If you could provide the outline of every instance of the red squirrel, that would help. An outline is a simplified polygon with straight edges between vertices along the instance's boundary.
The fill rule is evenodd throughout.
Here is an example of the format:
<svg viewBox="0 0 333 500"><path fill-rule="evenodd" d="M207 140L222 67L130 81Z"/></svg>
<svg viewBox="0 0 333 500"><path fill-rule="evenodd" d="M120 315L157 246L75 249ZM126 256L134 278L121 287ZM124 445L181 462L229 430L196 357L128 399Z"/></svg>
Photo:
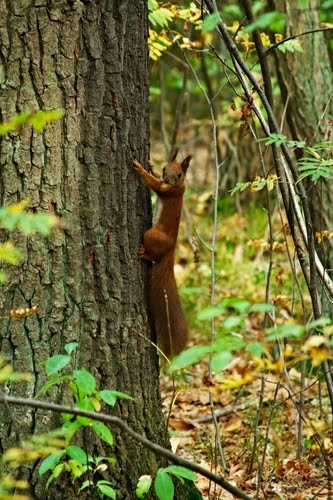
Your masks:
<svg viewBox="0 0 333 500"><path fill-rule="evenodd" d="M187 170L192 157L188 156L180 164L176 160L176 151L171 160L164 168L161 176L154 171L151 163L148 172L135 160L133 161L136 172L141 176L145 184L157 194L162 204L156 224L144 233L144 243L139 246L138 255L142 259L153 263L150 280L150 304L155 325L158 345L164 354L168 358L180 353L186 346L188 335L188 327L178 294L174 272L174 259L185 188L185 179Z"/></svg>

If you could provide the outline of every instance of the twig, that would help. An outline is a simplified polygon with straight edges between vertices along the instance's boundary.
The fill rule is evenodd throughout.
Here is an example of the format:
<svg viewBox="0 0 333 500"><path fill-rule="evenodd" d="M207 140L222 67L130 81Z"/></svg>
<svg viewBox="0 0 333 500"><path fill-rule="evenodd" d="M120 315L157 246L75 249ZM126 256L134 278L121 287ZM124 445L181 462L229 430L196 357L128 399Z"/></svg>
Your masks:
<svg viewBox="0 0 333 500"><path fill-rule="evenodd" d="M274 44L264 50L266 56L269 54L278 47L283 44L293 39L306 35L319 32L332 31L333 29L332 27L326 27L324 28L319 28L313 29L294 35L290 36L286 38L281 41Z"/></svg>
<svg viewBox="0 0 333 500"><path fill-rule="evenodd" d="M250 459L249 464L247 468L247 473L248 475L252 473L257 452L258 437L259 429L259 423L261 415L263 405L265 388L265 379L263 375L261 377L261 385L260 389L258 405L257 407L254 425L254 434L252 450Z"/></svg>
<svg viewBox="0 0 333 500"><path fill-rule="evenodd" d="M186 61L190 67L197 84L206 100L210 112L212 123L213 143L214 149L215 171L215 186L213 212L213 223L211 243L211 289L210 302L211 306L215 306L215 255L216 239L218 216L219 181L220 175L220 164L218 158L217 125L215 117L213 104L201 83L185 52L183 52ZM222 444L220 429L216 418L213 397L210 391L209 393L209 398L219 452L222 466L226 471L227 467ZM212 317L211 324L211 334L210 338L211 346L215 341L215 319ZM212 371L211 367L212 357L212 351L211 349L209 360L209 377L212 377Z"/></svg>
<svg viewBox="0 0 333 500"><path fill-rule="evenodd" d="M141 443L142 445L156 454L170 460L174 463L185 467L204 476L218 484L237 498L248 500L253 500L252 498L231 484L222 477L201 466L191 462L173 453L169 450L147 439L136 432L121 419L115 416L108 415L104 413L98 413L62 405L25 398L19 398L0 395L0 403L4 404L6 403L19 406L26 406L50 411L58 413L63 413L86 417L98 421L115 425L135 440Z"/></svg>
<svg viewBox="0 0 333 500"><path fill-rule="evenodd" d="M256 498L259 498L259 492L261 485L266 457L266 454L268 445L269 437L269 432L273 416L273 413L275 408L274 404L275 404L280 386L280 381L278 381L275 390L272 402L273 403L270 409L269 415L266 427L266 430L264 444L261 461L260 461L258 469L258 478L257 485Z"/></svg>
<svg viewBox="0 0 333 500"><path fill-rule="evenodd" d="M216 418L220 418L224 416L226 416L239 411L242 411L255 404L256 403L249 402L251 403L243 403L233 406L228 407L218 411L215 411L215 414ZM212 421L213 420L212 415L208 415L194 420L195 423L207 423Z"/></svg>

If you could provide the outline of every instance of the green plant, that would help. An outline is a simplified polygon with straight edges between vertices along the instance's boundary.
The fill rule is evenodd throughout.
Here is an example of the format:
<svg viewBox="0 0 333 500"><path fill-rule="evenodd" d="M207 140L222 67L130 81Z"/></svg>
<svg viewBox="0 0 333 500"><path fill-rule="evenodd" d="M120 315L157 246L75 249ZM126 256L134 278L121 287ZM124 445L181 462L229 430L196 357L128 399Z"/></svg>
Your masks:
<svg viewBox="0 0 333 500"><path fill-rule="evenodd" d="M80 491L89 487L98 490L108 498L115 498L115 491L109 481L95 479L94 475L98 472L104 471L116 462L114 458L101 456L94 457L73 442L74 436L81 430L87 430L96 434L99 438L110 446L113 446L113 435L105 424L86 417L74 417L70 415L63 415L64 422L61 428L65 438L65 446L60 450L49 455L40 465L38 474L43 475L47 472L52 472L47 482L47 488L63 472L69 472L73 480L81 479ZM73 354L78 345L75 341L65 346L66 354L53 356L44 362L46 373L49 379L41 388L36 395L37 397L46 392L53 386L65 382L71 390L75 407L90 411L100 411L103 402L112 407L116 404L118 398L134 401L132 397L118 391L96 389L96 381L92 374L85 369L75 370L71 373L61 373L71 364Z"/></svg>
<svg viewBox="0 0 333 500"><path fill-rule="evenodd" d="M247 358L251 370L236 382L239 387L250 382L262 372L271 371L279 373L283 369L284 359L288 358L288 366L297 365L301 360L308 359L315 368L330 357L330 347L331 321L328 317L311 322L305 326L296 323L276 324L265 329L258 341L247 329L247 325L250 321L250 315L271 314L275 317L275 306L267 303L252 304L247 300L236 297L227 297L215 306L209 306L201 310L197 316L198 320L205 321L216 320L216 330L214 342L208 345L201 345L188 348L173 360L169 366L170 371L180 370L196 363L209 356L211 360L211 369L217 373L223 371L232 360L236 352L241 353L242 357ZM275 341L289 340L295 347L291 353L286 346L287 355L275 361L273 352ZM233 389L236 383L233 379L224 378L222 384L225 389Z"/></svg>
<svg viewBox="0 0 333 500"><path fill-rule="evenodd" d="M159 500L173 500L174 496L174 488L173 477L177 478L183 484L185 479L193 482L197 479L196 474L182 466L172 465L168 467L158 469L154 483L154 487L156 495ZM152 484L152 478L148 475L143 475L138 482L136 492L136 497L142 499L149 491Z"/></svg>

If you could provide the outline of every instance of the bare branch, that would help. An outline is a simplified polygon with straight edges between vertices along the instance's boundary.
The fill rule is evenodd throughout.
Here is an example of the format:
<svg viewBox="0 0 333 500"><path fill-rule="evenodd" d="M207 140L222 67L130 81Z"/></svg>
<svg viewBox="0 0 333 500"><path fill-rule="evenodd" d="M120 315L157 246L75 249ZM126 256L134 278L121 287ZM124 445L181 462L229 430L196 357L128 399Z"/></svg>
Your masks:
<svg viewBox="0 0 333 500"><path fill-rule="evenodd" d="M25 398L19 398L0 395L0 403L21 406L26 406L58 413L63 413L86 417L98 421L115 425L134 439L139 442L145 447L158 455L168 459L174 463L187 468L204 476L211 480L238 498L246 500L253 500L252 498L227 481L220 475L215 474L209 470L187 460L156 444L137 433L122 420L115 416L108 415L104 413L98 413L62 405Z"/></svg>

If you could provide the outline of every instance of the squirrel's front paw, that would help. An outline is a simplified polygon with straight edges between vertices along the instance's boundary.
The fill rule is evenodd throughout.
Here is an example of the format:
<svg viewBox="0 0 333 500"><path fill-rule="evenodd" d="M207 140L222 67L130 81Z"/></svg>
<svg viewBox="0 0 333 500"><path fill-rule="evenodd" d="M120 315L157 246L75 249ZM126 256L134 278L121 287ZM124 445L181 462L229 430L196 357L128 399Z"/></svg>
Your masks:
<svg viewBox="0 0 333 500"><path fill-rule="evenodd" d="M141 164L136 160L132 160L134 165L135 170L138 172L141 172L139 171L144 169L143 168Z"/></svg>
<svg viewBox="0 0 333 500"><path fill-rule="evenodd" d="M138 248L138 257L141 258L145 255L145 248L143 244L140 244Z"/></svg>

